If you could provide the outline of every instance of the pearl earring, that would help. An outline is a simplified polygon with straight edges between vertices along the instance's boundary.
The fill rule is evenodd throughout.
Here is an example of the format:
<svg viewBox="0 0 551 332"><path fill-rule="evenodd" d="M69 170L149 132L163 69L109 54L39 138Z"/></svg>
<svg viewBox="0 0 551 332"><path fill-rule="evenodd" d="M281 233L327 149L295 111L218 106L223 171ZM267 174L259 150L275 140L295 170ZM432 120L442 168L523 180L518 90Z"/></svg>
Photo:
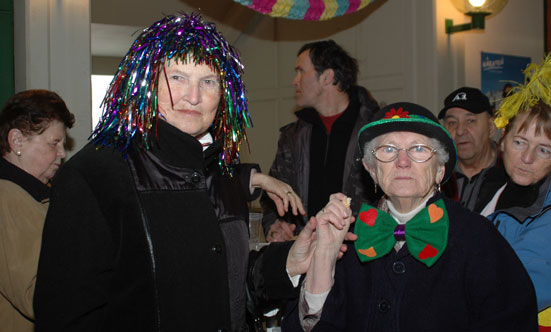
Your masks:
<svg viewBox="0 0 551 332"><path fill-rule="evenodd" d="M21 151L17 150L16 153L17 156L21 156Z"/></svg>

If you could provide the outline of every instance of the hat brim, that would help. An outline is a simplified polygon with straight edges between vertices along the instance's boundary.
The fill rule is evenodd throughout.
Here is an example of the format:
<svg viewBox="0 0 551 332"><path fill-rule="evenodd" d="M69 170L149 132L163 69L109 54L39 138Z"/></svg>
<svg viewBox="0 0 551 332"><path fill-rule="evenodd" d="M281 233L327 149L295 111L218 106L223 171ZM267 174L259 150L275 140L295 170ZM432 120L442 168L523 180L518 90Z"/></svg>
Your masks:
<svg viewBox="0 0 551 332"><path fill-rule="evenodd" d="M428 119L424 121L419 119L407 118L393 118L389 119L384 119L369 123L362 128L358 138L360 150L363 156L365 143L381 135L388 133L401 131L417 133L428 137L437 139L444 147L449 156L449 158L445 165L445 174L442 183L446 182L450 177L455 168L457 161L457 156L455 143L448 132L440 125Z"/></svg>

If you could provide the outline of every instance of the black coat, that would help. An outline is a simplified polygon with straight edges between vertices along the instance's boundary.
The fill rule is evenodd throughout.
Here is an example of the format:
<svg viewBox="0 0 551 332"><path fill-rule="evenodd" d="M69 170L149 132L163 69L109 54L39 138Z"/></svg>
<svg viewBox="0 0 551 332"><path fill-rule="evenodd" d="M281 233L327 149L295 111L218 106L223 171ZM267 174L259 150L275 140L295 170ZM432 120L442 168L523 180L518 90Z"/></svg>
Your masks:
<svg viewBox="0 0 551 332"><path fill-rule="evenodd" d="M250 173L246 174L247 191L239 182L240 177L225 178L214 168L206 164L201 146L196 139L160 120L158 135L160 141L144 154L131 148L127 160L110 148L97 149L91 143L73 157L59 172L55 182L44 231L34 303L38 331L225 331L241 329L244 319L245 279L248 251L247 200ZM216 196L209 187L221 194Z"/></svg>
<svg viewBox="0 0 551 332"><path fill-rule="evenodd" d="M379 259L366 263L360 263L352 244L342 260L337 263L334 285L324 305L321 319L312 331L360 331L381 332L404 331L410 332L471 331L509 331L513 332L537 331L537 310L534 289L527 273L512 249L491 223L484 218L465 209L446 199L446 206L450 221L448 245L440 259L430 268L413 258L405 245L398 253L394 251ZM285 322L284 331L300 331L296 304L290 317Z"/></svg>

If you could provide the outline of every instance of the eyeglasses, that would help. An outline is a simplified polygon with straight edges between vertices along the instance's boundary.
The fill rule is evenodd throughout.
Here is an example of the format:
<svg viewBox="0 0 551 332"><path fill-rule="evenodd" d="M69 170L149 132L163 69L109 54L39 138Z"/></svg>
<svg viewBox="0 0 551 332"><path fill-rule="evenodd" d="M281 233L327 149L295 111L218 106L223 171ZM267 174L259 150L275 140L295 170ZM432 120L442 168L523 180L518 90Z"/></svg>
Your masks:
<svg viewBox="0 0 551 332"><path fill-rule="evenodd" d="M378 161L386 163L391 162L397 159L401 150L406 151L407 156L413 161L418 163L422 163L430 160L437 150L429 146L422 144L416 144L406 148L399 148L393 145L382 145L375 148L371 152Z"/></svg>

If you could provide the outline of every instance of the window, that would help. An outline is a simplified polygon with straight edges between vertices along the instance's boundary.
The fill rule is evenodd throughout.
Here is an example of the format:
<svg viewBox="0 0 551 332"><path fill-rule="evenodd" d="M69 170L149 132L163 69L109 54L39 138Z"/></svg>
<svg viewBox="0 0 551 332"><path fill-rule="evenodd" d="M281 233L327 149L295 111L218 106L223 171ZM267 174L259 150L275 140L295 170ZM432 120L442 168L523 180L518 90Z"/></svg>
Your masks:
<svg viewBox="0 0 551 332"><path fill-rule="evenodd" d="M91 83L92 87L92 130L94 129L98 122L102 114L103 110L100 106L103 99L111 81L114 77L111 75L92 75Z"/></svg>

